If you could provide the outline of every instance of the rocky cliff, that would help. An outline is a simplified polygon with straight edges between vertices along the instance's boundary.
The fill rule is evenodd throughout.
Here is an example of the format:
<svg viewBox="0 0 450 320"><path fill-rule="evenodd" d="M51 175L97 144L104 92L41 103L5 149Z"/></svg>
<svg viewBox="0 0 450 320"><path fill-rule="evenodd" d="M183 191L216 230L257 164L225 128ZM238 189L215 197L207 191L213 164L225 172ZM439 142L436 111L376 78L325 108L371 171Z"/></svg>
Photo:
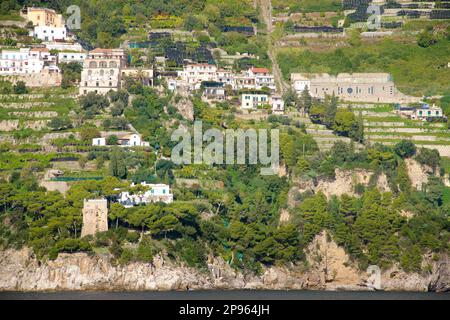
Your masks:
<svg viewBox="0 0 450 320"><path fill-rule="evenodd" d="M0 251L0 291L89 290L162 290L211 289L276 289L371 290L372 286L371 277L366 272L362 272L353 267L346 253L323 231L315 238L306 251L307 264L265 268L260 275L245 274L232 269L221 259L210 257L207 270L201 271L177 264L160 256L155 257L153 263L132 263L124 266L114 265L107 255L90 255L85 253L61 254L55 261L39 262L33 258L30 249ZM431 261L431 272L424 274L407 274L395 267L381 273L381 289L387 290L434 291L450 291L450 259L446 257L436 261Z"/></svg>

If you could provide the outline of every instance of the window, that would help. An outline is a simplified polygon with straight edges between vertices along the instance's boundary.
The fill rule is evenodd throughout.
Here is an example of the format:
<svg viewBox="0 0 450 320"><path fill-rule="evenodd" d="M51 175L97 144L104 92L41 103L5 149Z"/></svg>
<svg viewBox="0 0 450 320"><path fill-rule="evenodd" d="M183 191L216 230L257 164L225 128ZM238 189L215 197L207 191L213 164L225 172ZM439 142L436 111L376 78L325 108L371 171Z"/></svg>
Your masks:
<svg viewBox="0 0 450 320"><path fill-rule="evenodd" d="M350 95L353 91L353 89L352 88L348 88L347 91Z"/></svg>

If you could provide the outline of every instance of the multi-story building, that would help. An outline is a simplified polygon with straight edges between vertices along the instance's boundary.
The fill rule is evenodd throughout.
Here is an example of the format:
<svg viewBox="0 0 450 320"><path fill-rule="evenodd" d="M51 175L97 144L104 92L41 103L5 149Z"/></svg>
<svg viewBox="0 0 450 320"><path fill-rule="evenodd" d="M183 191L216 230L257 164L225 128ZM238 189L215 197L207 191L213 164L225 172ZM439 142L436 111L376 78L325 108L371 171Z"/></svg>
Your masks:
<svg viewBox="0 0 450 320"><path fill-rule="evenodd" d="M203 82L201 86L203 91L202 96L205 100L214 101L221 101L225 100L226 97L224 85L222 82L217 82L211 81L213 82Z"/></svg>
<svg viewBox="0 0 450 320"><path fill-rule="evenodd" d="M43 26L54 27L59 28L64 27L64 20L62 15L58 13L54 10L46 8L33 7L29 7L20 13L28 21L32 22L33 26Z"/></svg>
<svg viewBox="0 0 450 320"><path fill-rule="evenodd" d="M0 58L0 74L4 75L7 74L28 73L29 51L31 50L28 48L22 48L19 50L2 50Z"/></svg>
<svg viewBox="0 0 450 320"><path fill-rule="evenodd" d="M41 26L35 26L33 31L30 32L30 36L32 36L43 41L61 41L66 40L67 36L67 31L65 27Z"/></svg>
<svg viewBox="0 0 450 320"><path fill-rule="evenodd" d="M94 92L100 94L105 94L112 90L117 90L121 87L122 73L121 74L122 69L126 67L126 55L123 49L104 49L98 48L89 52L84 62L82 71L79 91L80 95L86 94L90 92Z"/></svg>
<svg viewBox="0 0 450 320"><path fill-rule="evenodd" d="M83 70L81 74L81 79L79 92L81 96L90 92L94 92L100 94L105 94L112 90L118 90L123 86L124 80L128 77L139 79L143 85L149 86L153 85L153 70L146 68L133 68L127 67L127 57L125 51L122 49L104 49L98 48L89 52L83 62Z"/></svg>
<svg viewBox="0 0 450 320"><path fill-rule="evenodd" d="M197 64L188 64L184 66L183 71L180 72L180 76L183 81L187 84L190 89L196 90L200 88L201 82L206 81L217 81L217 66L210 64L201 63Z"/></svg>
<svg viewBox="0 0 450 320"><path fill-rule="evenodd" d="M234 73L230 70L223 69L219 69L218 71L217 69L217 81L221 83L223 83L224 86L230 86L233 88L235 85L235 77Z"/></svg>
<svg viewBox="0 0 450 320"><path fill-rule="evenodd" d="M350 101L367 102L387 102L410 101L415 100L403 94L397 90L390 74L386 73L353 73L355 74L342 73L335 76L327 74L317 74L295 73L290 75L292 84L295 91L299 94L307 88L312 97L323 99L327 95L334 95L344 100Z"/></svg>
<svg viewBox="0 0 450 320"><path fill-rule="evenodd" d="M241 95L241 108L244 109L257 109L258 106L268 105L269 103L269 97L267 94L263 93L244 93L242 94Z"/></svg>
<svg viewBox="0 0 450 320"><path fill-rule="evenodd" d="M237 90L246 89L256 89L256 84L255 79L254 77L250 77L246 75L236 75L234 81L235 79L235 82L233 88L233 89Z"/></svg>
<svg viewBox="0 0 450 320"><path fill-rule="evenodd" d="M252 67L245 72L245 75L250 78L254 78L255 80L255 89L259 90L263 88L264 87L266 87L272 90L276 90L275 84L274 77L267 68L258 68Z"/></svg>
<svg viewBox="0 0 450 320"><path fill-rule="evenodd" d="M2 50L0 58L0 75L10 75L33 74L44 72L49 73L59 73L59 69L56 64L57 60L56 56L50 54L49 50L46 48L22 48L18 50Z"/></svg>
<svg viewBox="0 0 450 320"><path fill-rule="evenodd" d="M284 113L284 101L282 97L278 95L274 95L270 97L270 102L272 106L272 112L275 114L280 114Z"/></svg>

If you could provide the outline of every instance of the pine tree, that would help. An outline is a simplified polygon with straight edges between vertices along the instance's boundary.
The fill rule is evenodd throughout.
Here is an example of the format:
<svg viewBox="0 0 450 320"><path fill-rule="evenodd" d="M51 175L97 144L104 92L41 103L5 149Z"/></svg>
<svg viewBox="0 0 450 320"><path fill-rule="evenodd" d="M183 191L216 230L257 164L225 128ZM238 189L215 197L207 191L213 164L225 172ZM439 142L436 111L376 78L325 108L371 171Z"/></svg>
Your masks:
<svg viewBox="0 0 450 320"><path fill-rule="evenodd" d="M301 95L300 104L299 102L299 107L303 109L305 113L309 113L310 109L312 105L312 98L310 94L307 86L306 86Z"/></svg>
<svg viewBox="0 0 450 320"><path fill-rule="evenodd" d="M327 95L325 99L325 103L326 111L324 120L324 124L329 128L333 127L335 117L337 112L338 98L333 94L331 97Z"/></svg>

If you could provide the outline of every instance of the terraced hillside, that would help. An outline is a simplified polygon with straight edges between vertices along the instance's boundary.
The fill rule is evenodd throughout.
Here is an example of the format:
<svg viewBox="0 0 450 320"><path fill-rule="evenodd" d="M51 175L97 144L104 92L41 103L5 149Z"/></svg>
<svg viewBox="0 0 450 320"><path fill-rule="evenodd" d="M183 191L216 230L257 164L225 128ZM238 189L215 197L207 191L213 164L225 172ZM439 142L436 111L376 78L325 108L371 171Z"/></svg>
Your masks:
<svg viewBox="0 0 450 320"><path fill-rule="evenodd" d="M21 139L30 142L42 142L42 137L51 132L51 129L47 126L51 119L56 118L67 118L75 116L74 110L76 109L75 95L70 91L49 90L42 93L37 92L32 94L12 95L0 95L0 141L9 141L13 143Z"/></svg>
<svg viewBox="0 0 450 320"><path fill-rule="evenodd" d="M365 138L371 142L380 142L387 145L392 145L404 139L411 140L419 147L423 147L438 150L441 156L450 157L450 130L448 130L446 123L430 123L417 120L406 119L396 114L392 105L362 104L359 105L355 104L352 107L355 113L362 114L364 121L364 126ZM341 105L341 107L346 107L346 105Z"/></svg>
<svg viewBox="0 0 450 320"><path fill-rule="evenodd" d="M321 151L326 151L330 149L336 141L342 141L349 144L352 140L349 138L336 135L331 129L327 129L325 125L312 123L310 118L299 112L289 112L287 115L293 120L298 121L305 124L306 132L312 136L316 142L318 146ZM358 148L362 147L362 145L355 143L355 147Z"/></svg>

